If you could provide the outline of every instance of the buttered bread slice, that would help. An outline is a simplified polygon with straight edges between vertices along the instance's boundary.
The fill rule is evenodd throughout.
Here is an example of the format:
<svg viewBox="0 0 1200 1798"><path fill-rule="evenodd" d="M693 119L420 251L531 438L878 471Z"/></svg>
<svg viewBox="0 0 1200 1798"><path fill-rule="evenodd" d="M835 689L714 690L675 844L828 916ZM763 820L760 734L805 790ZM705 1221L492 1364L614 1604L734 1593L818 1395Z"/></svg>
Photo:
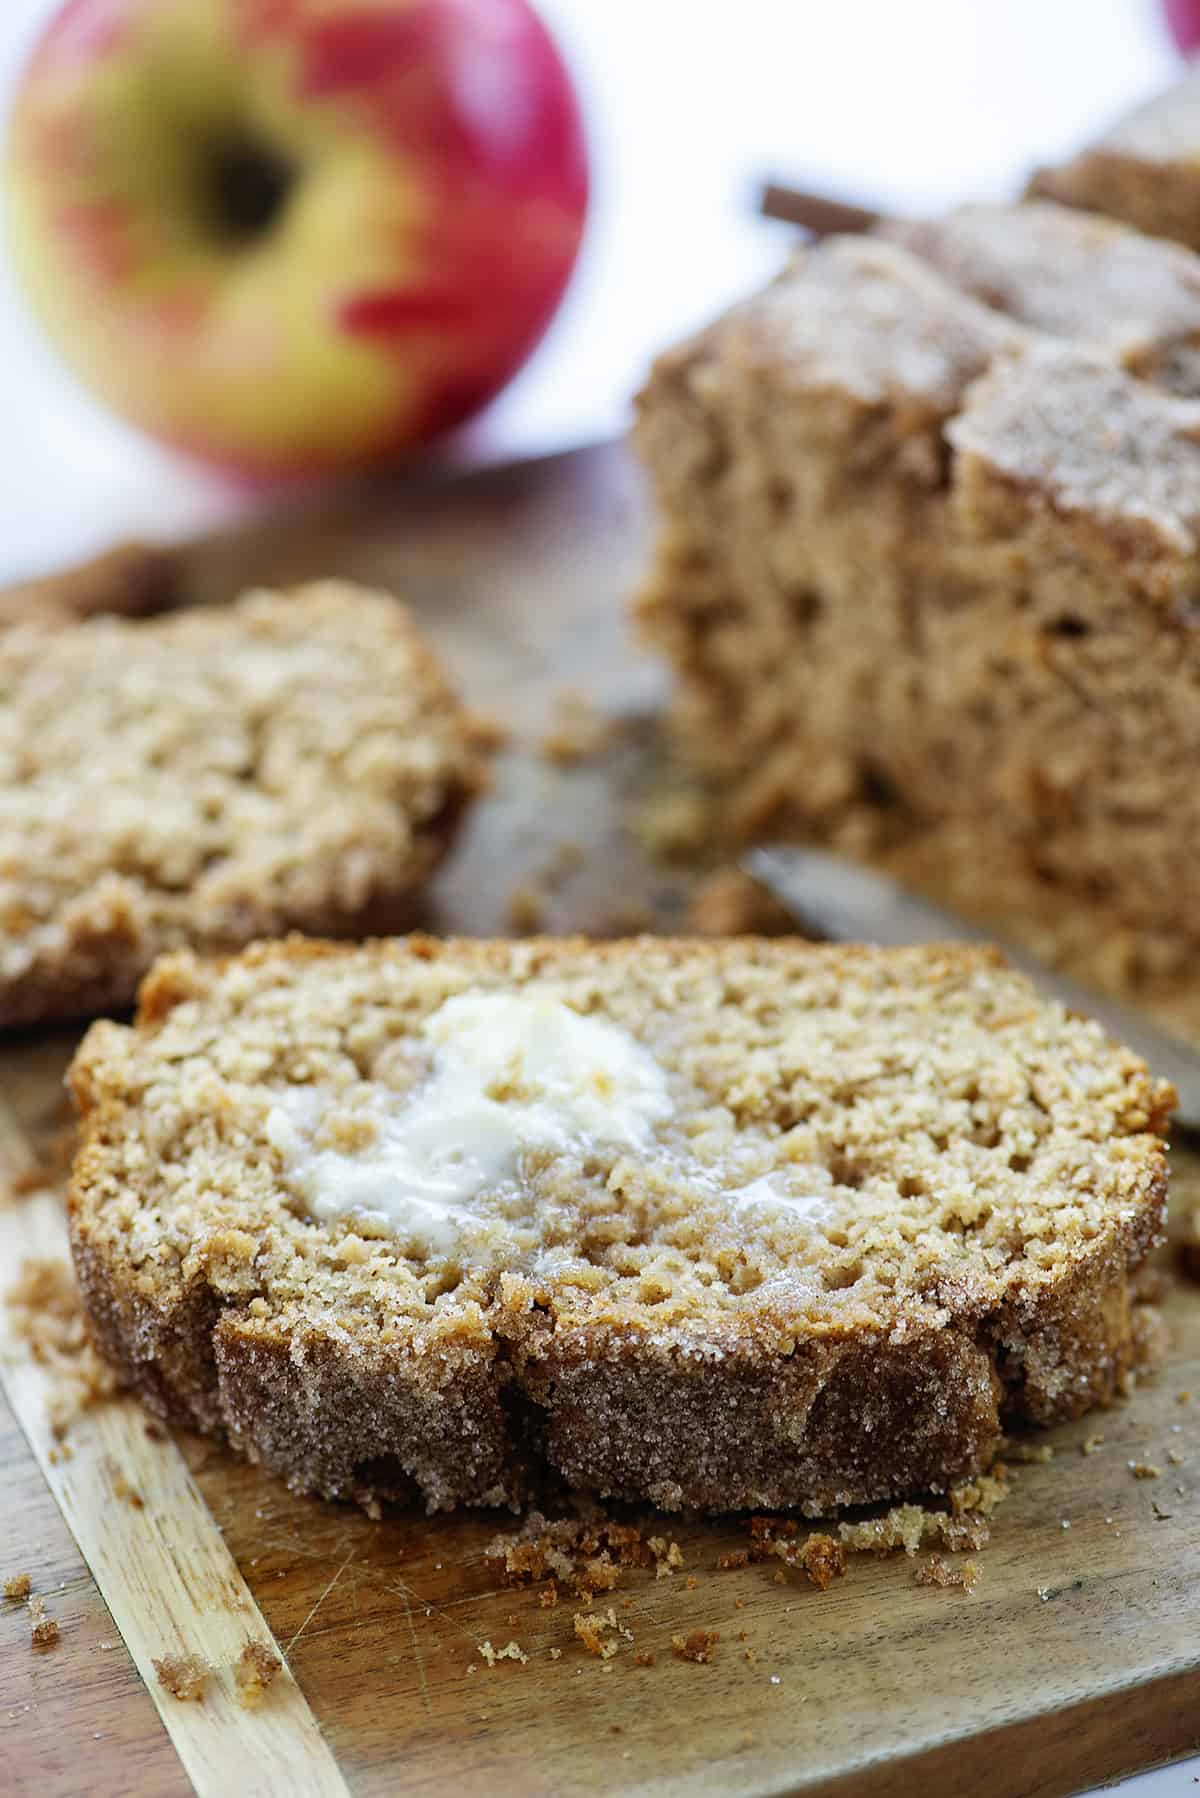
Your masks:
<svg viewBox="0 0 1200 1798"><path fill-rule="evenodd" d="M301 1489L364 1499L421 1496L431 1508L516 1501L546 1469L580 1490L716 1511L755 1506L831 1507L944 1488L987 1465L1005 1421L1069 1418L1110 1397L1137 1358L1139 1331L1129 1283L1161 1229L1167 1178L1162 1134L1172 1095L1094 1024L1065 1014L987 951L837 949L784 940L441 942L419 937L354 947L287 940L214 964L184 952L162 959L144 985L135 1025L94 1024L71 1070L83 1128L69 1196L73 1252L97 1341L157 1414L224 1437Z"/></svg>

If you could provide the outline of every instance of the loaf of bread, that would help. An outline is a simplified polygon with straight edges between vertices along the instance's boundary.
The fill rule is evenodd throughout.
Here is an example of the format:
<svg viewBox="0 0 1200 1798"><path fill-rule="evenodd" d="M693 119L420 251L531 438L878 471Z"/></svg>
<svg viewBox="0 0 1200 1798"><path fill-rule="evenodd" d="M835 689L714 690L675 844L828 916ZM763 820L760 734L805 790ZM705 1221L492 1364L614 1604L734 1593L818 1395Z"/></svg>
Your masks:
<svg viewBox="0 0 1200 1798"><path fill-rule="evenodd" d="M389 597L328 581L287 593L252 593L235 604L141 619L97 616L79 623L58 607L14 609L0 640L0 1028L127 1005L155 955L174 946L227 950L292 927L339 934L400 927L413 895L440 859L482 775L466 718L405 610Z"/></svg>
<svg viewBox="0 0 1200 1798"><path fill-rule="evenodd" d="M1053 899L1065 924L1094 909L1093 945L1132 937L1132 956L1097 955L1102 969L1162 957L1185 966L1200 947L1200 800L1190 773L1200 754L1200 430L1196 354L1200 321L1200 261L1174 247L1049 206L974 209L874 239L833 239L800 253L777 283L659 361L640 402L637 438L656 492L661 523L656 562L638 606L642 632L671 659L679 677L679 714L692 755L732 793L735 820L745 832L815 833L867 854L919 844L924 885L958 888L986 863L1020 891L1006 928L1029 936Z"/></svg>
<svg viewBox="0 0 1200 1798"><path fill-rule="evenodd" d="M585 1492L709 1510L798 1505L807 1512L947 1487L987 1466L1005 1420L1055 1421L1107 1400L1137 1360L1142 1337L1129 1283L1161 1229L1167 1176L1161 1135L1173 1095L1095 1026L1044 1002L989 951L826 948L784 939L443 942L418 937L348 947L291 939L216 964L184 952L162 959L143 986L135 1025L94 1024L71 1070L83 1128L68 1199L73 1252L96 1341L152 1409L172 1422L220 1435L300 1488L365 1501L420 1496L430 1508L516 1502L548 1473Z"/></svg>

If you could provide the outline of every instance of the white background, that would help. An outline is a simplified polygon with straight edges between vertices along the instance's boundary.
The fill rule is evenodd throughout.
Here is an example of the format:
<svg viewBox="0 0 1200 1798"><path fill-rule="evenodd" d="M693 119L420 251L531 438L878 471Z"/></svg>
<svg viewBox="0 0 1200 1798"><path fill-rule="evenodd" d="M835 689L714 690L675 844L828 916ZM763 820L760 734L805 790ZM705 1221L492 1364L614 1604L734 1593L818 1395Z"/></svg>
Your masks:
<svg viewBox="0 0 1200 1798"><path fill-rule="evenodd" d="M468 437L468 453L488 456L555 447L618 429L649 353L770 272L784 251L787 234L754 218L754 191L765 173L914 211L970 194L1012 193L1032 162L1060 154L1170 76L1176 64L1152 0L541 0L583 87L593 142L596 197L586 250L566 305L537 357ZM0 256L0 581L55 566L131 531L164 537L201 528L245 502L106 417L60 372L25 315ZM51 0L0 0L0 105L5 105L33 32L52 9ZM1123 1798L1178 1798L1195 1793L1200 1761L1126 1783Z"/></svg>

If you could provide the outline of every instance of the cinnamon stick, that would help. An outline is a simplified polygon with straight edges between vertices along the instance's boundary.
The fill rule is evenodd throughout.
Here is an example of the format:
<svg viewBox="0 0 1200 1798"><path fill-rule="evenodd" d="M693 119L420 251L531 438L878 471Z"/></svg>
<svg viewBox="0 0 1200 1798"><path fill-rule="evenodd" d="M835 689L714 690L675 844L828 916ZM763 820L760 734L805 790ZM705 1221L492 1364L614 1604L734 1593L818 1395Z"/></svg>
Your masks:
<svg viewBox="0 0 1200 1798"><path fill-rule="evenodd" d="M882 217L882 213L857 203L771 181L765 184L761 193L759 209L763 216L801 227L817 238L838 234L859 234L869 231Z"/></svg>

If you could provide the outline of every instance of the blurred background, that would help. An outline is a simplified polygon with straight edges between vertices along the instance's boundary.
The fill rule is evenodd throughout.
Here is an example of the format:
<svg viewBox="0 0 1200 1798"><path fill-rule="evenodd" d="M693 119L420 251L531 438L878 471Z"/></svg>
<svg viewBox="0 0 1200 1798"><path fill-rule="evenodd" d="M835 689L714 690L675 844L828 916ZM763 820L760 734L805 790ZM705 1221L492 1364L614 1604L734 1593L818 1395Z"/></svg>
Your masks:
<svg viewBox="0 0 1200 1798"><path fill-rule="evenodd" d="M728 5L675 0L541 0L540 10L568 60L586 110L593 167L593 206L584 250L568 296L540 350L491 408L450 446L450 453L475 460L548 450L617 431L650 353L771 272L787 249L790 233L756 218L757 187L766 174L905 210L935 207L964 196L1010 194L1033 162L1060 154L1170 77L1179 66L1156 0L902 0L740 0ZM0 441L0 582L42 571L130 534L173 536L225 521L249 502L246 494L159 449L90 401L45 346L0 256L0 367L9 423ZM33 35L55 9L53 0L4 0L0 31L0 104L5 112Z"/></svg>

